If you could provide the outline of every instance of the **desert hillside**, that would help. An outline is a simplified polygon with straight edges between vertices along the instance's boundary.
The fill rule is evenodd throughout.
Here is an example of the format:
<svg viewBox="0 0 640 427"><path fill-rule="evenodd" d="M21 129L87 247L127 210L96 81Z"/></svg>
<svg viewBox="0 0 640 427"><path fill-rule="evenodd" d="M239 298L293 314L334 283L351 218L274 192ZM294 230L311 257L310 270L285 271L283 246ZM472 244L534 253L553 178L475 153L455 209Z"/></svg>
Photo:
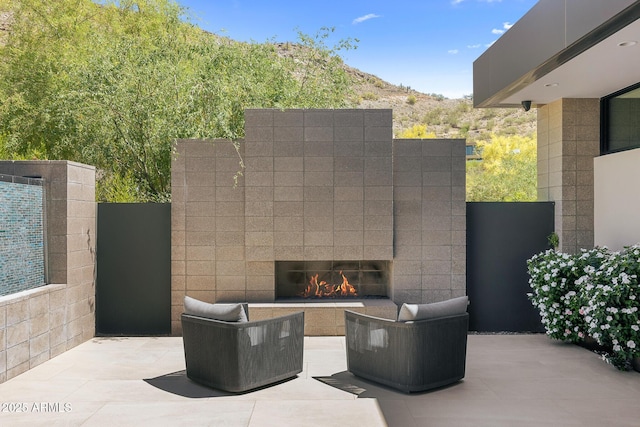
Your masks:
<svg viewBox="0 0 640 427"><path fill-rule="evenodd" d="M365 108L393 108L394 134L398 134L404 130L418 124L427 125L427 132L434 132L437 137L449 138L463 137L471 141L487 138L491 133L502 135L516 134L529 136L536 132L536 110L526 112L522 109L474 109L472 99L450 99L434 94L425 94L406 87L395 86L376 77L356 69L349 69L355 77L356 85L354 89L358 97L358 106Z"/></svg>

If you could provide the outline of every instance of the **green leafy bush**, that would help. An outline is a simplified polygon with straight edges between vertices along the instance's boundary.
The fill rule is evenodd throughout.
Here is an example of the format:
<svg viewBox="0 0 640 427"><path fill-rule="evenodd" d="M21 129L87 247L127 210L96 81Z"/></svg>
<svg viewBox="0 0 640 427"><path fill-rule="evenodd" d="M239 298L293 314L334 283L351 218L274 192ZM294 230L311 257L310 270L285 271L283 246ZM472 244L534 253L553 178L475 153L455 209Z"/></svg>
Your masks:
<svg viewBox="0 0 640 427"><path fill-rule="evenodd" d="M584 339L587 328L582 308L585 302L583 291L585 276L591 271L598 267L606 257L607 250L600 248L590 250L583 250L580 254L574 255L558 252L552 249L536 255L528 260L529 282L533 292L528 295L534 306L539 309L541 319L547 333L551 338L578 343Z"/></svg>
<svg viewBox="0 0 640 427"><path fill-rule="evenodd" d="M584 309L585 319L588 326L588 333L602 345L612 348L611 353L605 356L606 360L620 369L629 369L632 358L640 356L640 321L638 313L640 309L640 286L637 278L640 273L640 245L635 245L609 255L599 268L584 278L584 291L586 302Z"/></svg>
<svg viewBox="0 0 640 427"><path fill-rule="evenodd" d="M589 336L595 339L605 350L603 358L619 369L626 370L631 368L631 359L640 356L640 286L638 279L640 272L640 245L635 245L618 252L612 252L603 247L590 250L582 250L580 254L571 255L550 249L534 256L527 261L530 278L529 282L533 292L528 295L533 305L539 310L546 332L551 338L578 343Z"/></svg>

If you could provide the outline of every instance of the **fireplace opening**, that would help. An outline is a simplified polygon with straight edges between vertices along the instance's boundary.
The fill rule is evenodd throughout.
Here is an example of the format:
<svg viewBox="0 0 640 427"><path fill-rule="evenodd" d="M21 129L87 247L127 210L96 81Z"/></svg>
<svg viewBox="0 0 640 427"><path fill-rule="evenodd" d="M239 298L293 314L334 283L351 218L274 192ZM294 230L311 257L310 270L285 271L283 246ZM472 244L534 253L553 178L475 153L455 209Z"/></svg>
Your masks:
<svg viewBox="0 0 640 427"><path fill-rule="evenodd" d="M275 265L276 299L350 299L373 298L387 298L390 281L390 261L276 261Z"/></svg>

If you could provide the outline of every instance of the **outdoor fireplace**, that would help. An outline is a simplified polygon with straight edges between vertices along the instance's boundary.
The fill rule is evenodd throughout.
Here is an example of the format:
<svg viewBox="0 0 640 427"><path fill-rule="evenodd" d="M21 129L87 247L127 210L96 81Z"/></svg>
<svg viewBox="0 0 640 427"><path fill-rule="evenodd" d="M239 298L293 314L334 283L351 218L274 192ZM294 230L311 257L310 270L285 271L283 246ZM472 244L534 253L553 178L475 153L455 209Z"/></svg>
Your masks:
<svg viewBox="0 0 640 427"><path fill-rule="evenodd" d="M466 261L465 140L393 140L392 111L367 109L333 110L245 110L245 138L237 147L229 140L181 140L176 143L176 155L172 157L172 331L180 332L181 295L199 296L211 302L249 301L253 319L273 317L277 306L283 305L287 311L297 304L305 310L306 334L344 334L342 313L334 314L332 307L364 307L365 313L382 317L385 308L396 318L396 305L406 302L422 303L465 294ZM235 182L239 154L246 167Z"/></svg>
<svg viewBox="0 0 640 427"><path fill-rule="evenodd" d="M386 298L388 294L388 288L390 284L390 261L275 261L276 298L280 300L285 299L345 299Z"/></svg>

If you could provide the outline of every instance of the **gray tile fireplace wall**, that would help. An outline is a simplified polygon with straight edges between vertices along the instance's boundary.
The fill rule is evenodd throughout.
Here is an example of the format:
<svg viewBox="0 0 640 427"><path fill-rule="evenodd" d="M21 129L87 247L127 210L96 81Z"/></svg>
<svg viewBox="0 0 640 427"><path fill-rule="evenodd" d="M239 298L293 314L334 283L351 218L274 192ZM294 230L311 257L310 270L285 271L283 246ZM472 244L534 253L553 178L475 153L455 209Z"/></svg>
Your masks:
<svg viewBox="0 0 640 427"><path fill-rule="evenodd" d="M239 142L238 153L229 140L178 140L172 167L172 332L180 333L179 319L185 294L211 302L237 301L271 302L275 300L275 261L388 260L391 266L389 296L395 302L431 302L465 294L465 140L394 140L392 136L392 110L246 110L245 140ZM246 166L234 187L234 176L240 167L240 157Z"/></svg>

